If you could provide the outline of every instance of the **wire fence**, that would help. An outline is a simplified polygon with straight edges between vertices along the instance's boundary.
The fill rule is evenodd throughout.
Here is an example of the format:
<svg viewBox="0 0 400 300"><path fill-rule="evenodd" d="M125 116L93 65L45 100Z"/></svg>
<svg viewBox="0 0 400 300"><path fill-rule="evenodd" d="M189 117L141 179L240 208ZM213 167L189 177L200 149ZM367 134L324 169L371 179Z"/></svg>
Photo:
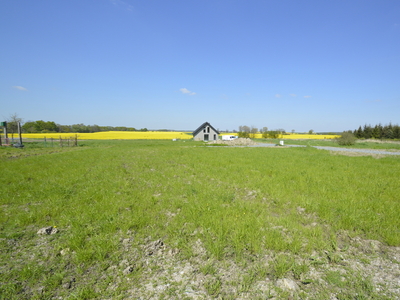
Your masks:
<svg viewBox="0 0 400 300"><path fill-rule="evenodd" d="M78 137L76 134L75 136L54 138L53 137L49 138L35 139L24 138L20 139L19 137L15 137L15 136L4 138L4 136L0 136L0 146L13 146L20 145L26 143L35 143L36 145L40 145L44 147L74 147L78 146Z"/></svg>

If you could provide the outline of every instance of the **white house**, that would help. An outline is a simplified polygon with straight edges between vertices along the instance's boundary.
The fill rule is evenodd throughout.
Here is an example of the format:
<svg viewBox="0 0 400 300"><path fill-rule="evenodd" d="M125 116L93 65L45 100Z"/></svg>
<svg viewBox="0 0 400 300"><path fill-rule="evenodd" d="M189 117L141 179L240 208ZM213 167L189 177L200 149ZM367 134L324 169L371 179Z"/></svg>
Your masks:
<svg viewBox="0 0 400 300"><path fill-rule="evenodd" d="M205 122L192 133L193 135L193 139L196 141L212 141L217 140L219 139L218 134L219 136L219 132L210 124L211 123Z"/></svg>

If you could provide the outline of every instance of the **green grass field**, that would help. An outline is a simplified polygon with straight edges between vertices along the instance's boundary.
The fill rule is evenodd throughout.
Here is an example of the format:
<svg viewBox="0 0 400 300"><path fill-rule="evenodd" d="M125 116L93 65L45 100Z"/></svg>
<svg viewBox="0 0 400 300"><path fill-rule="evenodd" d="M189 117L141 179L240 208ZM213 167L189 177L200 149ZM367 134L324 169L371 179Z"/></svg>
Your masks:
<svg viewBox="0 0 400 300"><path fill-rule="evenodd" d="M352 157L336 155L309 147L299 148L262 148L205 147L202 142L182 141L127 140L123 141L80 141L79 147L42 147L40 143L28 144L25 149L0 148L1 219L0 236L0 299L118 299L212 299L264 299L268 297L278 299L326 299L335 294L340 299L393 299L398 290L379 285L381 293L376 291L377 283L349 261L366 266L380 254L397 267L399 262L390 258L392 246L400 246L400 157L385 157L378 159L368 156ZM57 228L59 232L53 235L38 236L36 232L47 225ZM297 289L286 288L276 283L283 279L289 279L297 283ZM379 247L367 249L368 241L377 241Z"/></svg>
<svg viewBox="0 0 400 300"><path fill-rule="evenodd" d="M255 141L260 142L279 144L279 140L284 140L285 145L293 145L316 146L342 147L349 148L361 149L392 150L400 150L400 141L392 141L370 140L365 140L361 139L356 141L355 145L345 146L340 146L335 139L322 139L314 140L306 139L302 140L282 139L254 139Z"/></svg>

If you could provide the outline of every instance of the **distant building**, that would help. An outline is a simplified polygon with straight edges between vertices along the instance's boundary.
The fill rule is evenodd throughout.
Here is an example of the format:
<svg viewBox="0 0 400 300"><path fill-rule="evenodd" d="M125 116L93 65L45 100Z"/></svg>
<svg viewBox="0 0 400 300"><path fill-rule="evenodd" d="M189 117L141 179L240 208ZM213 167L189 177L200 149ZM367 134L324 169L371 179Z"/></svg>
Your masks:
<svg viewBox="0 0 400 300"><path fill-rule="evenodd" d="M196 141L209 141L218 140L218 137L219 133L210 123L206 122L205 122L192 133L193 135L193 139Z"/></svg>

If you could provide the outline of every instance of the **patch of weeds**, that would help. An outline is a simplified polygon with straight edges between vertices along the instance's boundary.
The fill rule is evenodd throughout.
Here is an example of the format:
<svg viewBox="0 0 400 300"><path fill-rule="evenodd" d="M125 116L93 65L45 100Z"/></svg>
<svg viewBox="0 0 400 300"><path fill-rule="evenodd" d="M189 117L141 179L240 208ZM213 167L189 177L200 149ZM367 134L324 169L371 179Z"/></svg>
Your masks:
<svg viewBox="0 0 400 300"><path fill-rule="evenodd" d="M372 299L376 297L377 296L375 292L374 294L374 287L371 279L369 278L364 278L359 274L355 276L353 280L354 282L355 294L361 296L359 299L363 299L361 297L364 297L364 299Z"/></svg>
<svg viewBox="0 0 400 300"><path fill-rule="evenodd" d="M257 265L252 268L248 270L246 274L242 277L241 284L239 290L241 292L248 292L256 281L259 280L265 280L266 277L268 273L268 271L266 267L261 265Z"/></svg>
<svg viewBox="0 0 400 300"><path fill-rule="evenodd" d="M221 260L224 256L225 252L225 247L224 241L220 240L214 240L211 238L209 238L206 243L206 245L210 252L217 260Z"/></svg>
<svg viewBox="0 0 400 300"><path fill-rule="evenodd" d="M328 271L325 276L325 280L330 284L340 289L340 292L337 293L336 298L340 300L351 300L355 299L359 300L376 299L394 299L386 295L381 294L377 294L374 290L374 286L371 279L362 277L360 274L356 274L352 273L347 275L342 274L340 271Z"/></svg>
<svg viewBox="0 0 400 300"><path fill-rule="evenodd" d="M10 240L15 240L22 239L25 235L27 233L20 231L15 231L13 232L6 232L8 233L1 232L0 234L0 238L2 238ZM3 231L3 228L2 229Z"/></svg>
<svg viewBox="0 0 400 300"><path fill-rule="evenodd" d="M238 289L240 293L247 292L249 291L255 280L253 274L245 274L242 278L241 283L239 289Z"/></svg>
<svg viewBox="0 0 400 300"><path fill-rule="evenodd" d="M214 277L209 279L205 282L204 286L206 290L209 295L215 297L219 295L221 291L222 283L219 277Z"/></svg>
<svg viewBox="0 0 400 300"><path fill-rule="evenodd" d="M143 264L139 263L135 265L133 272L132 272L128 275L130 279L131 282L135 283L139 283L142 278L143 272Z"/></svg>
<svg viewBox="0 0 400 300"><path fill-rule="evenodd" d="M339 253L335 252L332 253L325 251L325 253L327 256L329 263L333 264L337 264L341 262L343 259L343 258Z"/></svg>
<svg viewBox="0 0 400 300"><path fill-rule="evenodd" d="M1 299L21 299L21 295L23 297L21 294L23 293L24 289L21 283L19 282L15 282L13 283L4 283L0 284L0 291Z"/></svg>
<svg viewBox="0 0 400 300"><path fill-rule="evenodd" d="M94 291L93 287L85 286L82 287L80 287L76 292L71 294L71 299L80 299L84 300L89 299L94 299L98 297L100 295Z"/></svg>
<svg viewBox="0 0 400 300"><path fill-rule="evenodd" d="M300 280L302 279L302 275L308 272L309 270L309 265L304 263L302 264L294 264L292 269L294 277L296 280ZM306 279L302 281L305 285L305 282L308 280Z"/></svg>
<svg viewBox="0 0 400 300"><path fill-rule="evenodd" d="M230 294L222 293L224 294L220 295L220 298L226 300L236 300L238 298L236 294Z"/></svg>
<svg viewBox="0 0 400 300"><path fill-rule="evenodd" d="M340 292L337 296L337 300L351 300L355 299L360 300L381 299L390 299L392 298L388 298L383 295L377 295L374 293L369 292L368 290L364 290L364 288L361 284L360 286L356 287L356 289L348 290L344 290Z"/></svg>
<svg viewBox="0 0 400 300"><path fill-rule="evenodd" d="M206 146L229 146L226 144L220 144L214 143L216 144L206 144Z"/></svg>
<svg viewBox="0 0 400 300"><path fill-rule="evenodd" d="M359 257L359 261L364 264L366 265L371 263L371 260L369 258L365 258L361 257L360 259Z"/></svg>
<svg viewBox="0 0 400 300"><path fill-rule="evenodd" d="M62 283L63 279L65 275L64 273L56 273L54 274L48 274L48 275L45 280L44 283L46 287L46 290L54 290L59 287Z"/></svg>
<svg viewBox="0 0 400 300"><path fill-rule="evenodd" d="M34 280L38 280L43 276L41 275L46 273L45 267L41 266L34 262L29 262L29 263L23 266L19 273L21 280L26 280L28 281L33 279Z"/></svg>
<svg viewBox="0 0 400 300"><path fill-rule="evenodd" d="M338 287L342 287L346 286L346 278L338 271L327 271L326 275L325 276L325 280L329 283Z"/></svg>
<svg viewBox="0 0 400 300"><path fill-rule="evenodd" d="M320 266L325 264L326 262L325 260L319 257L315 257L314 256L310 257L310 264L314 266Z"/></svg>
<svg viewBox="0 0 400 300"><path fill-rule="evenodd" d="M178 289L178 287L174 286L169 286L165 292L165 295L168 296L172 297L176 296Z"/></svg>
<svg viewBox="0 0 400 300"><path fill-rule="evenodd" d="M215 275L217 272L216 268L214 267L212 263L208 263L200 267L200 271L205 275L211 274L209 275Z"/></svg>
<svg viewBox="0 0 400 300"><path fill-rule="evenodd" d="M295 264L294 258L288 255L282 254L276 257L273 263L273 273L276 278L283 278L286 274L292 270Z"/></svg>
<svg viewBox="0 0 400 300"><path fill-rule="evenodd" d="M283 290L279 288L277 288L278 292L278 298L276 299L293 299L292 294L292 292L285 290ZM275 299L274 297L273 299Z"/></svg>

